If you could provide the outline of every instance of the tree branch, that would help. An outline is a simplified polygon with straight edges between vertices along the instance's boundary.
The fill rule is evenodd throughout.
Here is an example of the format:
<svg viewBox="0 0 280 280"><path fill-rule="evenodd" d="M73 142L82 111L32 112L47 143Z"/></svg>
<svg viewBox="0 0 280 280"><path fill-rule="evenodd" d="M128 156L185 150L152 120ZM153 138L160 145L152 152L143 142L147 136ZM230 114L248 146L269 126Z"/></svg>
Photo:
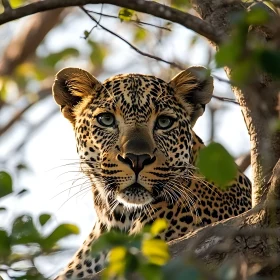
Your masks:
<svg viewBox="0 0 280 280"><path fill-rule="evenodd" d="M276 108L279 85L270 78L266 73L262 72L254 76L251 81L242 87L237 87L232 84L232 89L240 106L250 136L251 150L251 156L252 174L254 182L253 193L253 203L254 205L260 202L264 193L263 187L267 183L272 170L280 156L280 132L272 132L271 125L277 119L278 115ZM210 22L214 28L218 28L225 34L229 33L232 25L228 17L224 16L237 12L246 11L246 5L240 1L220 1L210 0L206 1L200 0L192 0L193 7L206 22ZM280 27L278 25L279 20L273 13L270 20L273 25L261 26L255 30L250 31L258 35L258 40L269 41L270 45L274 41L277 45ZM226 68L227 74L230 78L232 69Z"/></svg>
<svg viewBox="0 0 280 280"><path fill-rule="evenodd" d="M135 23L139 25L145 25L154 27L160 29L168 31L172 31L171 29L166 27L162 26L155 25L150 23L141 21L138 19L136 20L130 19L129 23L130 22L131 22ZM106 14L98 12L97 12L90 10L87 9L88 14L89 13L92 13L100 16L103 17L118 19L119 21L119 17L117 16Z"/></svg>
<svg viewBox="0 0 280 280"><path fill-rule="evenodd" d="M20 33L14 38L11 41L5 50L5 51L0 62L0 76L7 75L11 75L16 67L21 63L25 61L34 54L37 48L44 38L53 27L61 20L64 9L58 9L51 12L46 12L32 17L22 28ZM16 10L12 10L11 13L15 11Z"/></svg>
<svg viewBox="0 0 280 280"><path fill-rule="evenodd" d="M6 12L10 12L12 10L11 6L9 2L9 0L2 0L2 4L4 8L4 9Z"/></svg>
<svg viewBox="0 0 280 280"><path fill-rule="evenodd" d="M83 7L80 8L100 27L104 30L116 37L128 45L134 50L141 55L147 57L154 59L158 61L163 62L181 70L185 69L186 68L174 62L168 61L160 57L144 52L139 49L132 44L128 41L119 35L100 24L100 20L96 20L90 13L92 11L87 10ZM239 104L236 100L229 98L225 97L221 97L214 95L212 95L212 97L221 101L223 101L233 103L239 105ZM218 77L215 75L213 75L214 78L219 80L220 81L224 82L229 83L229 81ZM103 14L97 13L101 16ZM93 27L90 32L95 28Z"/></svg>
<svg viewBox="0 0 280 280"><path fill-rule="evenodd" d="M250 166L251 162L251 156L250 152L249 152L245 154L236 159L236 164L237 164L239 169L241 172L245 172L248 167Z"/></svg>
<svg viewBox="0 0 280 280"><path fill-rule="evenodd" d="M22 109L15 114L3 127L0 127L0 136L10 129L16 122L20 120L23 115L34 105L38 103L40 101L51 95L51 87L47 87L47 88L42 89L38 92L37 96L38 98L34 101L28 104Z"/></svg>
<svg viewBox="0 0 280 280"><path fill-rule="evenodd" d="M129 42L125 39L119 35L112 31L107 28L99 23L99 21L94 18L85 8L81 7L81 8L96 24L97 25L107 32L113 35L118 38L122 41L124 42L141 55L147 57L154 59L158 61L163 62L169 64L169 65L182 70L185 68L173 62L168 61L164 59L142 51Z"/></svg>
<svg viewBox="0 0 280 280"><path fill-rule="evenodd" d="M222 33L218 32L219 29L215 29L208 23L195 16L161 4L151 1L137 0L133 1L127 0L62 0L59 1L55 0L46 0L29 4L10 11L6 9L0 16L0 25L35 13L66 7L75 6L82 6L88 4L110 4L131 9L140 12L149 14L181 25L199 34L216 43L220 43L222 40Z"/></svg>

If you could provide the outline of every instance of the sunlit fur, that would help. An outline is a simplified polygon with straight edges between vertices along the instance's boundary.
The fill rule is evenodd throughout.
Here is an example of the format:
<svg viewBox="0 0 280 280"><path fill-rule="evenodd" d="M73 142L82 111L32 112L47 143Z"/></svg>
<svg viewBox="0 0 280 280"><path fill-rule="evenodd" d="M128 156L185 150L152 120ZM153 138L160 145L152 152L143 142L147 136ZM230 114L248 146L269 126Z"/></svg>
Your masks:
<svg viewBox="0 0 280 280"><path fill-rule="evenodd" d="M169 227L159 235L162 239L171 240L182 236L192 229L242 213L251 207L251 186L247 177L240 173L233 179L228 190L223 191L204 179L195 166L197 155L203 144L201 140L193 131L192 125L203 110L212 93L213 85L206 82L199 84L197 77L190 72L183 72L169 83L153 76L135 74L119 75L107 80L102 84L84 71L72 69L58 74L54 89L54 96L63 113L73 123L77 144L77 149L81 162L81 170L89 180L84 185L92 187L94 205L98 219L91 233L59 279L80 278L95 274L105 265L106 253L101 254L97 259L92 259L90 252L92 243L100 234L113 228L117 228L132 234L139 232L145 224L150 224L157 218L168 219ZM130 149L128 153L149 154L155 159L140 171L137 178L130 165L118 159L127 153L127 144L130 140L140 144ZM108 127L102 126L96 118L102 113L111 113L116 120L114 126ZM173 126L165 130L156 128L157 119L162 115L174 118ZM143 187L134 189L130 186L137 182ZM87 77L77 79L85 74Z"/></svg>

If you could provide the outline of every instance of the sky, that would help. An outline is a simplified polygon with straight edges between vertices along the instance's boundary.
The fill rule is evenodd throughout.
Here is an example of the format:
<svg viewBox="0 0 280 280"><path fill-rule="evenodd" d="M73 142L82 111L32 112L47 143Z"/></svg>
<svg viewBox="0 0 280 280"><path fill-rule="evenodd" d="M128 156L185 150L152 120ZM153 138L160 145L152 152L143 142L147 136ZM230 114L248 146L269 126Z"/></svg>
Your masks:
<svg viewBox="0 0 280 280"><path fill-rule="evenodd" d="M31 138L23 151L25 159L30 164L30 171L24 172L16 182L20 188L25 187L29 189L29 193L21 199L9 198L3 202L10 210L9 215L0 216L0 226L6 226L13 216L24 213L30 213L35 217L44 212L53 213L53 220L49 229L63 222L69 222L78 225L81 231L80 235L66 240L63 244L74 248L67 256L50 259L41 268L48 276L60 270L89 233L94 223L95 215L93 208L92 197L90 190L82 190L83 175L78 172L79 168L78 159L76 152L74 133L71 125L59 112L58 106L57 111ZM216 133L214 141L222 143L234 157L238 156L249 151L249 138L239 106L227 102L224 109L216 113L215 120ZM142 57L122 42L101 30L95 30L94 35L96 40L107 38L111 45L115 50L105 63L106 71L98 77L101 81L110 76L118 73L121 65L127 66L123 72L136 72L146 74L156 74L159 70L159 65L151 65L150 60ZM82 37L84 29L90 29L92 24L83 14L67 17L62 25L51 32L47 37L44 43L37 51L42 55L46 52L52 52L62 49L66 46L75 46L85 53L89 51ZM208 49L207 43L204 39L193 49L188 49L193 33L182 27L175 26L171 35L165 45L164 54L166 59L171 58L173 54L192 65L207 65ZM25 118L30 122L37 121L57 106L51 97L48 99L32 109ZM14 141L22 134L24 127L19 126L7 136L0 139L0 158L6 156ZM195 131L205 142L209 142L209 120L210 114L208 108L205 113L197 122L195 126ZM228 84L215 80L215 94L234 98ZM56 71L61 67L72 66L86 68L89 62L82 59L73 59L68 61L68 65L58 65ZM119 33L129 38L129 34L117 26ZM220 77L226 78L224 71L218 71L214 73ZM113 28L115 24L115 20L103 22ZM12 25L19 30L20 22L16 22ZM246 173L250 176L250 170Z"/></svg>

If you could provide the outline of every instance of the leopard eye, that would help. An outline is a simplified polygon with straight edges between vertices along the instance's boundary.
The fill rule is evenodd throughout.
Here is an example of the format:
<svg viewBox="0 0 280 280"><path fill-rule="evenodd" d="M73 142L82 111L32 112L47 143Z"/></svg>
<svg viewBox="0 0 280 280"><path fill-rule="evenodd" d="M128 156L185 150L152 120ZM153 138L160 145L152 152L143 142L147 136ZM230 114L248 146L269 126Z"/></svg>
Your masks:
<svg viewBox="0 0 280 280"><path fill-rule="evenodd" d="M100 125L107 127L111 127L115 125L115 118L113 114L109 113L102 113L98 115L97 116L97 120Z"/></svg>
<svg viewBox="0 0 280 280"><path fill-rule="evenodd" d="M170 128L173 124L175 120L174 119L174 118L167 116L162 116L158 117L158 118L156 122L156 129L164 129L162 130Z"/></svg>

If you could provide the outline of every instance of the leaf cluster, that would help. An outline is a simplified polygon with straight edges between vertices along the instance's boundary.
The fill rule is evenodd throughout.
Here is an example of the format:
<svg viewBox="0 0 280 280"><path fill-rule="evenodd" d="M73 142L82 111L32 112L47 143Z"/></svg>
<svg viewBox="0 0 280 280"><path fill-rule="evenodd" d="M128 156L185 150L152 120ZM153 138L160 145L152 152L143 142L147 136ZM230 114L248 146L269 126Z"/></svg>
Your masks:
<svg viewBox="0 0 280 280"><path fill-rule="evenodd" d="M25 214L15 217L11 223L10 229L0 227L0 270L4 272L9 277L13 279L47 279L39 270L36 264L36 259L40 256L47 256L55 253L60 250L57 242L70 235L79 233L79 229L75 226L71 224L61 224L54 228L48 235L41 233L50 225L48 224L52 217L49 213L43 213L35 221L32 216ZM15 194L13 187L11 175L4 171L0 171L0 200ZM6 212L10 210L3 207L0 207L1 212ZM22 191L17 194L22 195Z"/></svg>
<svg viewBox="0 0 280 280"><path fill-rule="evenodd" d="M263 8L257 7L249 11L242 11L231 15L232 27L231 36L221 46L215 57L217 67L229 67L232 69L231 76L232 82L237 85L243 85L247 84L254 79L254 78L261 70L271 75L276 79L280 79L280 52L277 44L270 42L265 42L261 40L258 33L262 28L266 28L267 25L271 25L274 19L268 11Z"/></svg>

